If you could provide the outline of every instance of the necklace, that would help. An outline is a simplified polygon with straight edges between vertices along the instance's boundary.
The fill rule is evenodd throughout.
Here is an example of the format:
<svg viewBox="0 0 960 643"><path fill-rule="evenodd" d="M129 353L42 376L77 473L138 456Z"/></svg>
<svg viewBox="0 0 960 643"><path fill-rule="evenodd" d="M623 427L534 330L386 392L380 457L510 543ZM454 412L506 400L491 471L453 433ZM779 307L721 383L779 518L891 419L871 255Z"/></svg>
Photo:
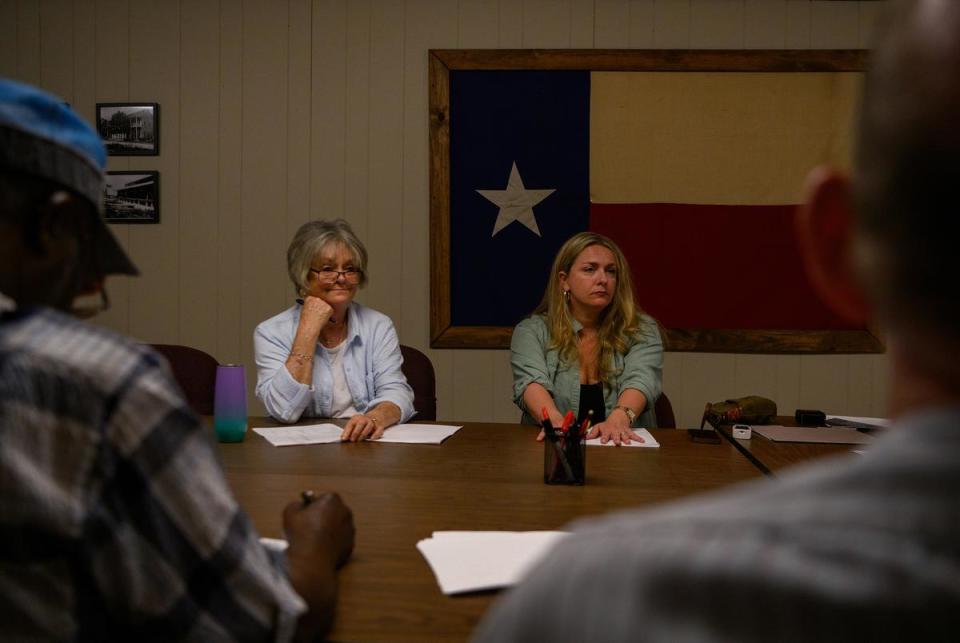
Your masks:
<svg viewBox="0 0 960 643"><path fill-rule="evenodd" d="M321 331L320 342L325 348L333 348L340 344L344 339L346 335L346 327L345 323L334 327L335 334L325 336Z"/></svg>

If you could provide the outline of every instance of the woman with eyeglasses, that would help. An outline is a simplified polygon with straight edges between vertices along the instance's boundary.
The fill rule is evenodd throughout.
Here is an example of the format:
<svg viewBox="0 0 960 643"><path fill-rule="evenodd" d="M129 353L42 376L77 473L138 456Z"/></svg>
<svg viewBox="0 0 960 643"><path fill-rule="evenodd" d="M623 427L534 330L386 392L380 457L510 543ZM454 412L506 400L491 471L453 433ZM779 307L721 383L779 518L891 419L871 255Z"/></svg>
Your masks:
<svg viewBox="0 0 960 643"><path fill-rule="evenodd" d="M566 411L572 411L580 424L592 410L593 428L587 437L617 444L643 440L631 427L656 427L653 406L661 391L662 343L657 325L653 318L643 313L635 301L628 263L619 247L607 237L591 232L581 232L569 239L560 249L554 261L542 301L534 313L516 326L510 341L515 403L524 411L522 422L539 424L544 408L554 427L560 427Z"/></svg>
<svg viewBox="0 0 960 643"><path fill-rule="evenodd" d="M378 439L388 427L408 419L413 415L413 392L401 370L402 357L395 328L388 316L353 301L358 289L366 284L367 251L345 220L310 221L298 229L287 251L287 268L298 297L296 305L258 325L253 339L258 376L256 394L272 417L282 422L293 423L304 417L349 418L341 437L343 441Z"/></svg>

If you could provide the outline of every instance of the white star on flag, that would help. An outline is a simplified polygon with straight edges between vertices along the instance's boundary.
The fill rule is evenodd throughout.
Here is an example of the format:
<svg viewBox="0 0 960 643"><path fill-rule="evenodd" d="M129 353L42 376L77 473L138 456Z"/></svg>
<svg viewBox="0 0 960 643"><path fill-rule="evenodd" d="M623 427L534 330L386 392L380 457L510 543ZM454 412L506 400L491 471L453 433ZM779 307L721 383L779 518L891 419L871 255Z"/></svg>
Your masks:
<svg viewBox="0 0 960 643"><path fill-rule="evenodd" d="M525 189L515 161L513 163L507 186L505 190L475 190L481 195L499 207L499 212L491 236L495 236L498 232L511 223L517 220L537 235L541 236L533 210L533 207L555 191L555 189Z"/></svg>

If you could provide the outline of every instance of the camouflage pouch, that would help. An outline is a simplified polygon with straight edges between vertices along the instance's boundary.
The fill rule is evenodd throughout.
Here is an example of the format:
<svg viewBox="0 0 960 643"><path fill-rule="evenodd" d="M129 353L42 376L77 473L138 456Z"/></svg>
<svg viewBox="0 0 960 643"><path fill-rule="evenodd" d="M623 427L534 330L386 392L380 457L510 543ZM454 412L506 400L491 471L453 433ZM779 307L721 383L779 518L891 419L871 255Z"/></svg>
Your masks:
<svg viewBox="0 0 960 643"><path fill-rule="evenodd" d="M707 403L701 424L701 429L706 422L715 428L722 424L742 423L747 424L770 424L777 414L777 407L775 401L759 396L747 396L742 398L732 399L716 403Z"/></svg>

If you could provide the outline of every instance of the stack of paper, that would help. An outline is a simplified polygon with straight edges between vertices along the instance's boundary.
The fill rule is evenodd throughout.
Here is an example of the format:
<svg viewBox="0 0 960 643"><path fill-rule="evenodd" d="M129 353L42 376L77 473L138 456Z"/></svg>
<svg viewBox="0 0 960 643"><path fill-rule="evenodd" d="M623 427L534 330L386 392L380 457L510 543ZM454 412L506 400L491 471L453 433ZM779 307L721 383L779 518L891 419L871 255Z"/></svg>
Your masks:
<svg viewBox="0 0 960 643"><path fill-rule="evenodd" d="M342 427L329 423L323 424L257 428L252 430L266 439L274 446L285 446L330 443L340 442ZM390 443L431 444L440 444L463 426L415 424L400 424L387 429L377 442Z"/></svg>
<svg viewBox="0 0 960 643"><path fill-rule="evenodd" d="M513 585L522 580L536 562L568 533L556 531L505 532L436 531L432 536L417 543L417 547L432 569L443 593L448 594L494 589Z"/></svg>
<svg viewBox="0 0 960 643"><path fill-rule="evenodd" d="M644 442L640 443L631 439L630 443L621 443L620 446L633 447L658 448L660 445L648 430L643 428L637 428L632 430L644 439ZM612 440L603 445L600 438L600 437L585 441L588 446L616 446Z"/></svg>

